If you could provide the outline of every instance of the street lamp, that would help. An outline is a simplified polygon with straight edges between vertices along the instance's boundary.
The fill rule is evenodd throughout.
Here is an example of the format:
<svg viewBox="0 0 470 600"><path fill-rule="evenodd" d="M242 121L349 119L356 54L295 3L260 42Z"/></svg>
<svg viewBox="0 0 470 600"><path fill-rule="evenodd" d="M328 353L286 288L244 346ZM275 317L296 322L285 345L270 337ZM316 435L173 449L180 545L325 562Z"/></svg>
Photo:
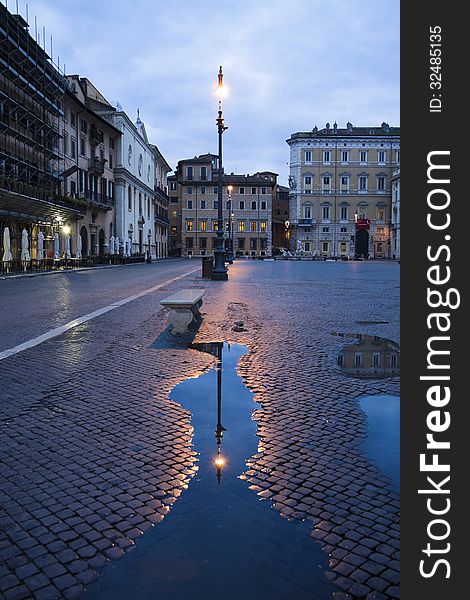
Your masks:
<svg viewBox="0 0 470 600"><path fill-rule="evenodd" d="M228 242L227 261L232 265L234 257L233 246L233 219L234 215L232 211L232 196L233 186L229 185L227 189L228 193Z"/></svg>
<svg viewBox="0 0 470 600"><path fill-rule="evenodd" d="M218 76L218 84L216 91L218 98L218 116L216 120L218 131L218 214L217 237L217 245L214 250L215 262L212 274L212 280L228 280L228 273L225 265L224 234L224 230L222 206L223 201L222 190L223 182L222 167L223 163L222 158L222 137L223 133L227 128L224 124L222 109L222 97L224 93L222 66L220 66Z"/></svg>

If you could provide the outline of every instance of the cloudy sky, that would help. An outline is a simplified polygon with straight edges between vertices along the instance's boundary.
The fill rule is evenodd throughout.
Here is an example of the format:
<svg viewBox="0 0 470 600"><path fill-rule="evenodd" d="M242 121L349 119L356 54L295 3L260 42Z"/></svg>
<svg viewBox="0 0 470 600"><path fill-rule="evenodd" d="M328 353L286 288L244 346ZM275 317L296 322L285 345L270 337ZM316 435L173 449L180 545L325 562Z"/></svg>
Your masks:
<svg viewBox="0 0 470 600"><path fill-rule="evenodd" d="M151 141L157 145L174 169L178 160L207 152L217 153L216 109L217 101L214 93L219 65L223 65L225 82L229 90L223 106L227 130L224 135L224 165L226 172L250 173L260 170L272 170L279 173L281 184L287 182L289 149L285 141L294 131L310 131L314 126L323 127L327 121L343 127L349 119L354 125L380 125L383 121L399 126L399 0L198 0L79 0L28 0L28 11L33 34L35 14L40 28L46 27L47 50L53 34L53 56L66 66L66 72L88 77L110 102L118 101L133 120L139 107ZM25 0L18 0L20 13L26 15ZM16 12L16 0L8 0L9 11Z"/></svg>

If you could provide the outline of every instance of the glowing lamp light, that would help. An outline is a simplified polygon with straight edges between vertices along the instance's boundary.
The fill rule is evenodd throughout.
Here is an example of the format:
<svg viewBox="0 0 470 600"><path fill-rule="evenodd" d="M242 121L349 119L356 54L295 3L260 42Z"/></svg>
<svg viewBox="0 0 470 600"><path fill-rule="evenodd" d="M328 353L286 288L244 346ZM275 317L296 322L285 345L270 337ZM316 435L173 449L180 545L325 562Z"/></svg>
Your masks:
<svg viewBox="0 0 470 600"><path fill-rule="evenodd" d="M62 228L62 230L65 235L69 235L71 231L71 230L70 226L66 225L65 224Z"/></svg>
<svg viewBox="0 0 470 600"><path fill-rule="evenodd" d="M214 465L219 468L222 468L225 464L225 460L223 457L219 456L214 461Z"/></svg>

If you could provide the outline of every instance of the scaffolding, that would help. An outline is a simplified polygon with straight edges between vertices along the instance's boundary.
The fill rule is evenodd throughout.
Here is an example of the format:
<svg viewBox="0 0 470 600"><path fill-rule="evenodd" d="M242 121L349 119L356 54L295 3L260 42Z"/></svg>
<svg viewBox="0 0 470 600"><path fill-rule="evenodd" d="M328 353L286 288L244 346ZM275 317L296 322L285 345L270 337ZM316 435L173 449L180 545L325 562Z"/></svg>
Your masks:
<svg viewBox="0 0 470 600"><path fill-rule="evenodd" d="M61 133L63 118L62 102L67 84L67 80L45 51L29 33L29 24L21 15L9 13L6 7L0 4L0 187L3 196L7 191L12 201L15 194L50 202L61 196L61 174L64 170L64 157Z"/></svg>

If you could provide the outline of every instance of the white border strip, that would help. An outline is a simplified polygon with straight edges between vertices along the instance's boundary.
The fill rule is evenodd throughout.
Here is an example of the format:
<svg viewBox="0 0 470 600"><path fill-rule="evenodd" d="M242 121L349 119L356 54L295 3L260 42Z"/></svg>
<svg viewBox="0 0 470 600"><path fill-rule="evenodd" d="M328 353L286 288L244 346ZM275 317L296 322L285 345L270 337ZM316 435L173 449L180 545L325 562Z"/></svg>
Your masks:
<svg viewBox="0 0 470 600"><path fill-rule="evenodd" d="M53 329L35 338L9 349L0 352L0 361L18 353L36 346L48 340L58 336L67 331L83 323L91 320L117 308L153 292L167 285L171 284L200 270L199 268L193 270L165 281L158 285L113 303L107 306L75 319L63 325Z"/></svg>

